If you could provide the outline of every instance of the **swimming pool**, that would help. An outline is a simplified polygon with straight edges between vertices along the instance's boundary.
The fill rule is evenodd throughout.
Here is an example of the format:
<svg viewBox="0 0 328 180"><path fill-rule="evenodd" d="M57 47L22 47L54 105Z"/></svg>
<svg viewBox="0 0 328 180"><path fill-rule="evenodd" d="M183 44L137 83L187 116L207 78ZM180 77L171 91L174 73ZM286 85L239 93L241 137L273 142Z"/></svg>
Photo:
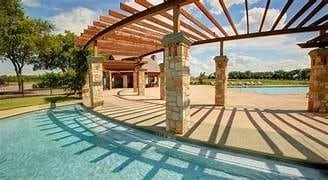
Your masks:
<svg viewBox="0 0 328 180"><path fill-rule="evenodd" d="M54 110L44 110L8 118L0 121L0 179L110 179L218 179L276 179L303 178L324 179L325 172L311 168L262 159L194 145L156 136L145 132L123 126L95 116L87 112L79 105L58 108Z"/></svg>
<svg viewBox="0 0 328 180"><path fill-rule="evenodd" d="M239 88L235 87L237 88L231 88L231 89L240 91L241 92L254 93L270 95L282 95L299 94L304 94L308 93L309 89L309 87L251 87Z"/></svg>

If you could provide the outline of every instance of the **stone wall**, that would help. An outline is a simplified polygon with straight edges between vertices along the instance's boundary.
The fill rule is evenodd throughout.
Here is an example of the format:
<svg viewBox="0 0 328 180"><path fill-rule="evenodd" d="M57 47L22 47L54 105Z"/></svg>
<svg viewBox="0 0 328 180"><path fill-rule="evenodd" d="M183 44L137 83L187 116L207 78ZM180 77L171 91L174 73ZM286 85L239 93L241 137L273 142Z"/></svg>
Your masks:
<svg viewBox="0 0 328 180"><path fill-rule="evenodd" d="M218 106L224 106L225 104L227 80L227 70L228 58L225 56L217 56L214 58L215 62L216 75L215 84L215 105Z"/></svg>
<svg viewBox="0 0 328 180"><path fill-rule="evenodd" d="M138 95L143 96L145 95L145 85L146 87L145 78L145 71L147 71L143 69L139 69L138 72Z"/></svg>
<svg viewBox="0 0 328 180"><path fill-rule="evenodd" d="M128 77L125 73L122 77L123 77L123 88L128 88Z"/></svg>
<svg viewBox="0 0 328 180"><path fill-rule="evenodd" d="M133 73L133 86L134 92L138 92L138 75L137 70L134 70Z"/></svg>
<svg viewBox="0 0 328 180"><path fill-rule="evenodd" d="M88 60L89 67L88 72L87 78L86 80L87 82L83 88L82 93L83 91L82 96L83 100L82 101L85 106L89 107L94 108L98 106L102 106L103 104L103 57L89 57Z"/></svg>
<svg viewBox="0 0 328 180"><path fill-rule="evenodd" d="M159 83L160 87L160 98L161 100L165 100L165 95L166 97L165 90L166 92L165 82L166 84L165 79L165 65L166 64L163 63L159 64L160 68L160 85Z"/></svg>
<svg viewBox="0 0 328 180"><path fill-rule="evenodd" d="M312 50L309 54L311 59L311 63L310 84L309 90L308 111L313 112L328 113L328 48L320 48L322 49L318 49Z"/></svg>
<svg viewBox="0 0 328 180"><path fill-rule="evenodd" d="M190 101L189 96L190 76L190 72L189 65L190 67L189 56L189 48L192 42L182 33L176 33L165 36L162 42L164 46L164 60L165 64L166 88L166 130L174 133L183 134L188 130L190 121Z"/></svg>

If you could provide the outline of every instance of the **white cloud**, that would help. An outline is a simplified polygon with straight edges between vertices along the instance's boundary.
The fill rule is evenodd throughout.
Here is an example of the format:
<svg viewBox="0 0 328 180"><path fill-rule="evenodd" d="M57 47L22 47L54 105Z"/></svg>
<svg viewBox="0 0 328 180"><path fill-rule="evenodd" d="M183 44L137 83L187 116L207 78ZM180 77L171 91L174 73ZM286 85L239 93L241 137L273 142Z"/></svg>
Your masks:
<svg viewBox="0 0 328 180"><path fill-rule="evenodd" d="M218 0L200 0L204 3L209 6L209 7L211 13L219 15L222 14L223 11L220 4ZM244 4L245 2L245 0L224 0L225 6L229 9L231 6L235 5ZM260 0L249 0L248 3L249 4L253 4L259 1Z"/></svg>
<svg viewBox="0 0 328 180"><path fill-rule="evenodd" d="M30 7L40 7L41 5L40 1L38 0L22 0L22 3L27 6Z"/></svg>
<svg viewBox="0 0 328 180"><path fill-rule="evenodd" d="M63 12L59 14L52 17L51 19L52 21L55 25L57 29L57 32L60 33L64 32L65 30L69 30L79 35L87 26L88 25L92 24L93 20L97 19L100 13L83 7L78 7L69 11Z"/></svg>

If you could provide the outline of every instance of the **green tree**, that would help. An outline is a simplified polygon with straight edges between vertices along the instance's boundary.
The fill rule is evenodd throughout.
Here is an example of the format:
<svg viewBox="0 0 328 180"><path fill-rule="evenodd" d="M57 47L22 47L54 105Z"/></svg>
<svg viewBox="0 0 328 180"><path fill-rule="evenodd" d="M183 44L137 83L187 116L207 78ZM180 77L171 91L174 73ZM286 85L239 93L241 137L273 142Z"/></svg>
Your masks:
<svg viewBox="0 0 328 180"><path fill-rule="evenodd" d="M48 45L46 46L41 46L44 48L39 49L39 55L37 59L33 62L34 68L34 70L46 69L49 70L60 69L63 73L67 72L74 66L75 56L76 51L80 51L78 50L80 49L75 47L75 42L77 38L77 36L73 33L69 31L65 31L65 33L56 35L48 36L46 37L44 43Z"/></svg>
<svg viewBox="0 0 328 180"><path fill-rule="evenodd" d="M0 22L1 26L0 31L0 59L4 61L8 60L13 64L17 79L19 91L24 94L23 80L22 75L22 69L26 64L30 64L33 60L37 58L40 46L40 45L44 45L44 39L52 30L53 26L46 21L36 20L25 16L23 11L19 0L0 0Z"/></svg>
<svg viewBox="0 0 328 180"><path fill-rule="evenodd" d="M46 38L46 44L52 44L40 50L38 58L33 61L34 70L42 69L40 70L53 70L57 69L61 70L64 74L63 83L67 90L68 88L75 93L80 92L82 88L85 83L85 79L88 68L87 59L86 57L90 54L90 51L85 51L82 49L75 46L75 44L77 37L75 34L66 30L64 34L53 35Z"/></svg>
<svg viewBox="0 0 328 180"><path fill-rule="evenodd" d="M205 72L200 72L200 74L198 78L199 84L203 84L204 83L204 79L206 79L206 77Z"/></svg>

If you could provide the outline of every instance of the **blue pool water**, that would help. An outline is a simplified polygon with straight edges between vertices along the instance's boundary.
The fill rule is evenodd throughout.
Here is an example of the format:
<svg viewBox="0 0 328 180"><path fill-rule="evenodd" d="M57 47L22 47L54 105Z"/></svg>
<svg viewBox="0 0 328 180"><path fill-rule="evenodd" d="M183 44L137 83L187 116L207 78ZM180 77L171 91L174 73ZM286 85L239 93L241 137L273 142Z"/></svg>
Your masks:
<svg viewBox="0 0 328 180"><path fill-rule="evenodd" d="M79 105L59 108L52 110L44 110L0 120L0 179L99 179L108 179L112 180L119 179L186 179L288 179L301 178L324 179L325 172L310 168L257 158L189 144L156 136L137 130L125 127L95 116L87 112Z"/></svg>
<svg viewBox="0 0 328 180"><path fill-rule="evenodd" d="M308 93L309 89L308 87L255 87L239 88L235 87L237 88L232 88L233 90L237 90L241 92L254 93L270 95L282 95L299 94L304 94Z"/></svg>

